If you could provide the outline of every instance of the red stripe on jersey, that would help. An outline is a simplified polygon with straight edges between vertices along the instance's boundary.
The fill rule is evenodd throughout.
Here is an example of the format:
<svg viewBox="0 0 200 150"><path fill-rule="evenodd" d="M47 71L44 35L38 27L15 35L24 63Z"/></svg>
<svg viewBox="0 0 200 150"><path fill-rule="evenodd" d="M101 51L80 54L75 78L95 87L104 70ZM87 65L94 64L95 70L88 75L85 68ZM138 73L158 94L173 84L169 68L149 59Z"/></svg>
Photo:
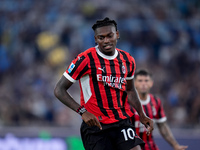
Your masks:
<svg viewBox="0 0 200 150"><path fill-rule="evenodd" d="M135 118L135 129L138 136L140 136L140 130L139 132L140 128L139 127L141 123L140 120L139 115L136 115L136 112L135 115L132 117Z"/></svg>

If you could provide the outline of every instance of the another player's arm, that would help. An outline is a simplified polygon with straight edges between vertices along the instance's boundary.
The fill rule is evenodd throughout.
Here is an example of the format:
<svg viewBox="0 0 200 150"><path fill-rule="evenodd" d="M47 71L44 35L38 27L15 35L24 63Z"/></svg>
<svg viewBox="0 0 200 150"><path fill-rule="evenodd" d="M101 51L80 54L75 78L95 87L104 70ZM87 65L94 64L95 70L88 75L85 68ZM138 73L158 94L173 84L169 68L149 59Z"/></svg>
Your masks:
<svg viewBox="0 0 200 150"><path fill-rule="evenodd" d="M67 91L71 86L74 83L70 81L64 76L63 75L56 85L55 90L54 88L54 93L57 98L64 104L73 110L76 111L80 106L71 96ZM102 128L99 122L95 116L87 111L82 114L82 118L86 124L88 124L90 126L97 126L101 129Z"/></svg>
<svg viewBox="0 0 200 150"><path fill-rule="evenodd" d="M157 123L157 125L161 134L166 141L175 149L173 150L183 150L187 149L188 146L183 146L178 144L178 143L174 137L169 127L166 122L166 121L161 123Z"/></svg>
<svg viewBox="0 0 200 150"><path fill-rule="evenodd" d="M144 112L141 104L139 100L138 95L135 88L134 84L134 80L132 78L131 80L127 80L127 87L128 101L131 106L133 106L138 113L139 114L141 123L143 123L147 129L148 130L147 134L149 135L153 130L154 129L153 126L153 122L150 118L146 116Z"/></svg>

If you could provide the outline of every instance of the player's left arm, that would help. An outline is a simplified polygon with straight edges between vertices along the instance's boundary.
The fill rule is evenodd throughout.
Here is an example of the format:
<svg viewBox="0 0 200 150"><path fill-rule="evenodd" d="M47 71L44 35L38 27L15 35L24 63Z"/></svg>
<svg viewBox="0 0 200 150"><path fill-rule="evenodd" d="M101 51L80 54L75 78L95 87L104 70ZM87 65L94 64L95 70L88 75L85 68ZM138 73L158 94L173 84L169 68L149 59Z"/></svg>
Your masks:
<svg viewBox="0 0 200 150"><path fill-rule="evenodd" d="M174 149L175 150L184 150L188 148L188 146L179 145L179 144L174 137L168 125L167 124L166 120L165 122L159 123L157 123L158 128L160 132L163 137Z"/></svg>

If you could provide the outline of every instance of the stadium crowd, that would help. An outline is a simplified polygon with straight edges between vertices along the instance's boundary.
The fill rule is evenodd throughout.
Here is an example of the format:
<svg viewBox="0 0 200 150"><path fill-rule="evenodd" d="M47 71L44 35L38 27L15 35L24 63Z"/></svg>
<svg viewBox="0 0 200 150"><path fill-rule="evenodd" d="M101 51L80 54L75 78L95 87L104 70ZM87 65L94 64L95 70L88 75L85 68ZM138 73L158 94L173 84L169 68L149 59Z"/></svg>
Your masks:
<svg viewBox="0 0 200 150"><path fill-rule="evenodd" d="M95 46L95 43L91 27L96 20L107 16L117 20L120 33L120 38L117 47L125 50L131 53L136 61L137 68L147 68L153 73L154 85L152 92L157 95L162 99L169 123L175 127L190 128L198 127L200 122L200 33L200 1L196 0L156 0L152 1L142 0L115 0L114 2L110 0L87 0L83 1L75 0L47 0L43 1L37 0L1 0L0 3L0 106L0 126L36 126L40 125L59 126L67 126L72 127L77 120L72 117L77 114L65 107L54 96L53 91L55 84L61 76L64 70L78 53L85 50L90 47ZM78 83L73 86L70 92L79 102L79 89Z"/></svg>

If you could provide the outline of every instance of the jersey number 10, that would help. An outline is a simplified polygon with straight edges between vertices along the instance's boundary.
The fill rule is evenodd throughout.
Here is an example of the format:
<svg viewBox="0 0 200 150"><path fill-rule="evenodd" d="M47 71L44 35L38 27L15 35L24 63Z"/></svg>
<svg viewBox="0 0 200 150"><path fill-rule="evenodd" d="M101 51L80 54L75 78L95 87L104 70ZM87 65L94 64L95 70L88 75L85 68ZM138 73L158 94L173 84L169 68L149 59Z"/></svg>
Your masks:
<svg viewBox="0 0 200 150"><path fill-rule="evenodd" d="M134 139L135 135L135 133L133 129L131 128L127 128L129 129L124 129L120 131L123 133L125 141L129 140L128 139L128 138L133 139Z"/></svg>

